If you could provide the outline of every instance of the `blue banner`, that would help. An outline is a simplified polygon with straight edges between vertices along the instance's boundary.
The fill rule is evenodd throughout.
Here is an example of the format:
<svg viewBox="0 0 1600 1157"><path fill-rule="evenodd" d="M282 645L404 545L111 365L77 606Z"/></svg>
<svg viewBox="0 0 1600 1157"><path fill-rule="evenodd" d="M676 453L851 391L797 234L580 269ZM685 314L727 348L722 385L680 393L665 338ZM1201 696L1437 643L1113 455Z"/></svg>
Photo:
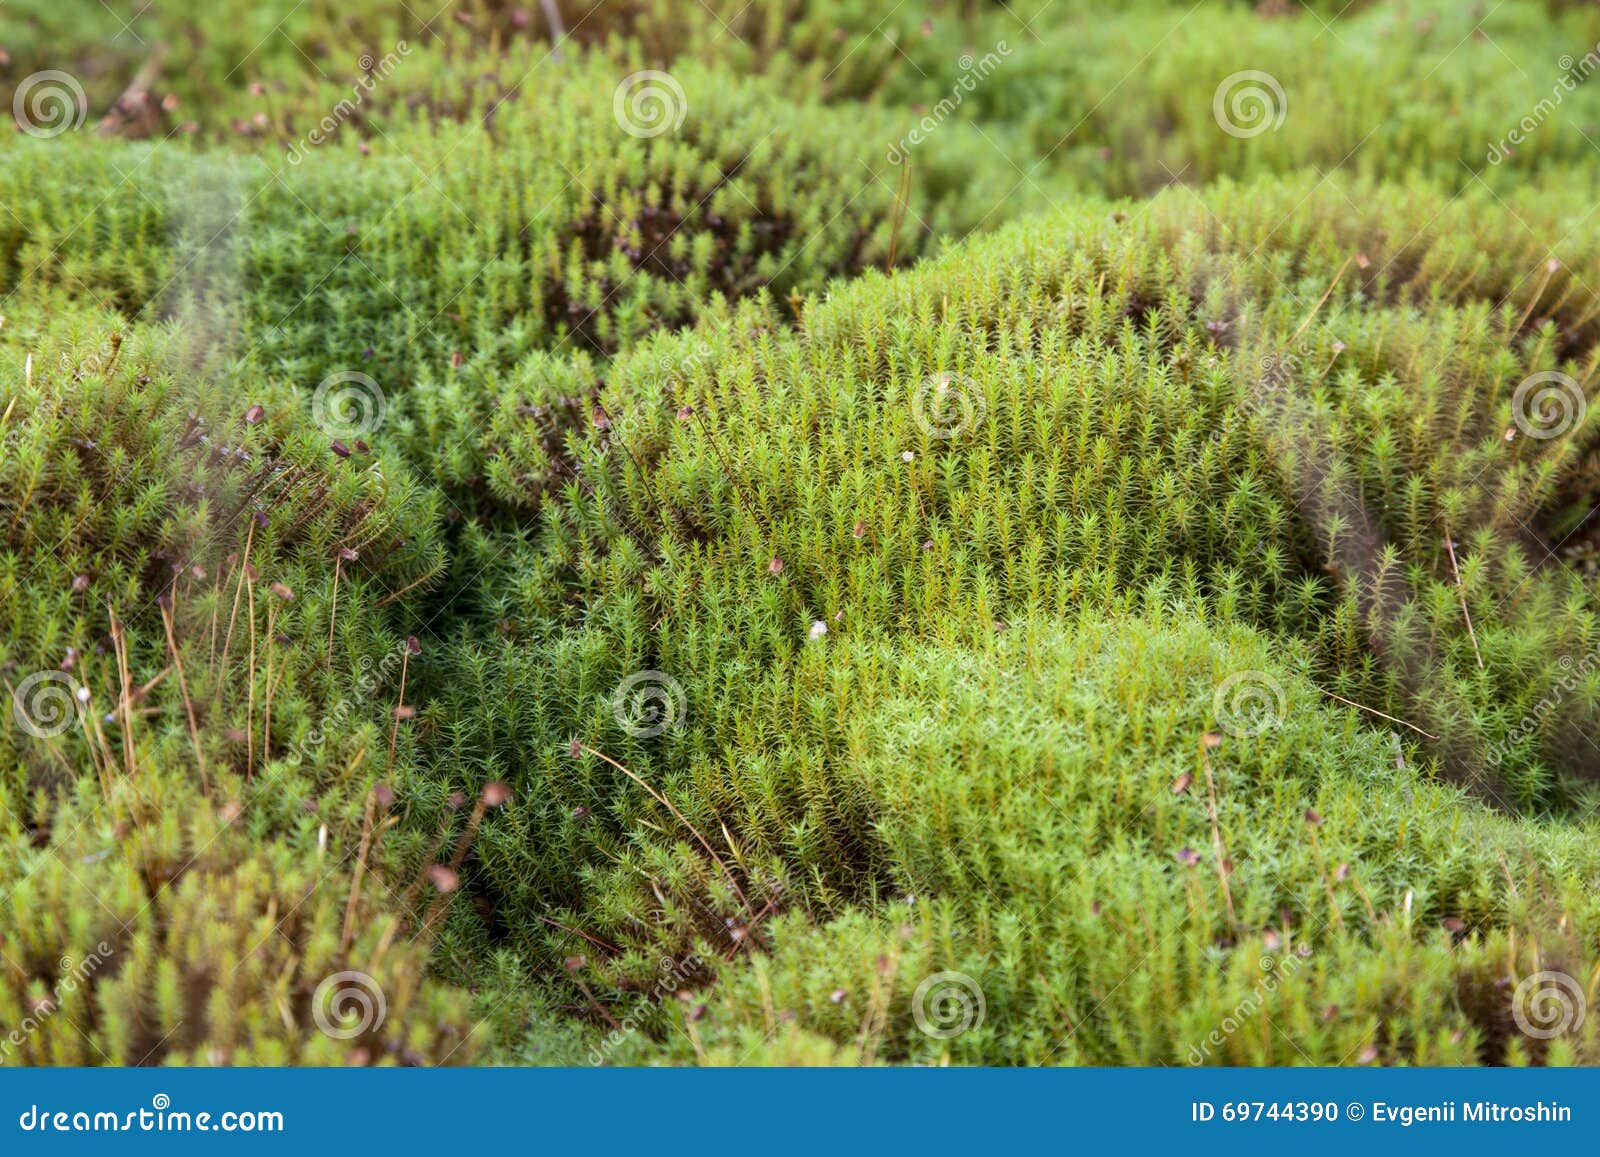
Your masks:
<svg viewBox="0 0 1600 1157"><path fill-rule="evenodd" d="M595 1146L773 1153L859 1152L976 1153L1020 1143L1064 1150L1089 1145L1181 1146L1184 1154L1250 1145L1288 1145L1296 1153L1392 1152L1445 1142L1454 1153L1527 1145L1592 1146L1600 1139L1600 1077L1591 1070L1160 1069L987 1070L983 1069L807 1070L301 1069L68 1069L0 1071L0 1152L251 1150L326 1152L347 1144L414 1152L507 1143L518 1151L569 1153Z"/></svg>

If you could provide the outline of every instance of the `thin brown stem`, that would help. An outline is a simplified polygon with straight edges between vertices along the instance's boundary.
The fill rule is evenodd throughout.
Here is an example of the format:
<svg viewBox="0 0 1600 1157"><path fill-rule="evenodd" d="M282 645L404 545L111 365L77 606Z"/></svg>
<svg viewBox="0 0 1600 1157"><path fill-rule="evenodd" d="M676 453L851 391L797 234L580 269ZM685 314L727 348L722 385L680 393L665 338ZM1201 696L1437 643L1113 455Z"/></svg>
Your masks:
<svg viewBox="0 0 1600 1157"><path fill-rule="evenodd" d="M247 533L247 539L236 583L236 590L220 663L219 682L226 678L230 648L240 602L249 569L255 522L251 519Z"/></svg>
<svg viewBox="0 0 1600 1157"><path fill-rule="evenodd" d="M1439 737L1427 732L1411 723L1360 703L1343 697L1321 688L1322 693L1335 700L1350 706L1357 708L1406 727L1431 740L1437 741Z"/></svg>
<svg viewBox="0 0 1600 1157"><path fill-rule="evenodd" d="M655 799L669 810L694 836L725 876L730 886L748 912L754 913L754 909L726 865L709 843L668 798L658 792L634 772L610 756L578 741L576 747L601 759L626 775L640 785Z"/></svg>
<svg viewBox="0 0 1600 1157"><path fill-rule="evenodd" d="M176 609L177 587L175 581L172 588L171 606L159 606L169 647L180 686L203 789L206 795L210 795L209 782L193 702L188 688L180 652L175 640L173 622Z"/></svg>
<svg viewBox="0 0 1600 1157"><path fill-rule="evenodd" d="M355 918L368 856L371 846L376 805L376 789L368 791L364 810L363 829L345 913L340 942L340 959L344 960L349 950L354 934Z"/></svg>
<svg viewBox="0 0 1600 1157"><path fill-rule="evenodd" d="M398 704L394 710L391 732L388 749L388 761L386 774L392 774L396 751L398 731L404 706L404 698L410 650L409 644L402 653L402 671L399 686Z"/></svg>
<svg viewBox="0 0 1600 1157"><path fill-rule="evenodd" d="M1450 561L1460 604L1475 654L1478 668L1485 669L1466 599L1449 525L1446 518L1444 540Z"/></svg>

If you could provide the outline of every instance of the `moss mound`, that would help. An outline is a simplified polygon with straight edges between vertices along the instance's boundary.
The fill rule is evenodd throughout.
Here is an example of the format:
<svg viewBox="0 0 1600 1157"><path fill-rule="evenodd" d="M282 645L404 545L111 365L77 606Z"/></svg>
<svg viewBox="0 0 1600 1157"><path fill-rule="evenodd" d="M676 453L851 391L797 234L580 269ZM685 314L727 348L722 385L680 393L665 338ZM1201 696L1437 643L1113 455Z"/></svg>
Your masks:
<svg viewBox="0 0 1600 1157"><path fill-rule="evenodd" d="M1591 72L1600 26L1586 7L1534 0L1432 15L1397 5L919 4L890 13L855 0L457 4L427 23L389 0L140 13L148 46L28 0L0 48L0 92L20 126L0 151L0 778L0 887L20 915L0 932L2 1059L30 1063L670 1064L1595 1063L1594 1023L1529 1030L1530 984L1554 971L1596 999L1600 679L1595 514L1600 438L1587 406L1600 362L1600 228L1589 213ZM34 124L25 96L51 68L71 74L63 132Z"/></svg>

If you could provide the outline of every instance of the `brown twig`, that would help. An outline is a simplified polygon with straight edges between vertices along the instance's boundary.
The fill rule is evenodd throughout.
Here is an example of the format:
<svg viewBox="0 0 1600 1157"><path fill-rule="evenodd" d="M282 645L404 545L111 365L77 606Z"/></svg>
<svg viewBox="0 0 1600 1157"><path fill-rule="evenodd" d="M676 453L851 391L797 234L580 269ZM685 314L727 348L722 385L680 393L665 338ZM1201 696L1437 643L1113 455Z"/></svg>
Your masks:
<svg viewBox="0 0 1600 1157"><path fill-rule="evenodd" d="M590 753L622 772L641 786L655 799L669 810L694 836L725 876L730 886L748 912L753 914L754 909L726 865L709 843L668 798L658 792L630 769L608 755L577 740L573 744L574 750Z"/></svg>
<svg viewBox="0 0 1600 1157"><path fill-rule="evenodd" d="M409 639L402 652L402 671L400 679L397 705L394 710L392 726L388 749L388 758L386 774L392 774L399 727L404 710L404 697L411 646Z"/></svg>
<svg viewBox="0 0 1600 1157"><path fill-rule="evenodd" d="M343 562L348 558L353 561L357 556L356 552L348 547L342 547L335 553L335 572L332 589L328 643L328 663L331 671L334 643L338 594Z"/></svg>
<svg viewBox="0 0 1600 1157"><path fill-rule="evenodd" d="M188 687L179 649L175 640L173 624L176 607L177 585L174 579L169 604L159 606L167 639L181 690L204 792L209 796L209 783L193 703Z"/></svg>
<svg viewBox="0 0 1600 1157"><path fill-rule="evenodd" d="M1347 705L1357 708L1406 727L1431 740L1437 741L1439 737L1427 732L1413 724L1365 705L1338 695L1325 689L1319 689L1327 696Z"/></svg>
<svg viewBox="0 0 1600 1157"><path fill-rule="evenodd" d="M376 805L376 787L368 792L364 810L363 829L345 913L340 942L340 959L343 960L348 952L354 936L355 916L371 844Z"/></svg>
<svg viewBox="0 0 1600 1157"><path fill-rule="evenodd" d="M250 565L249 559L253 543L255 524L253 517L249 524L244 552L237 578L235 595L219 667L219 683L226 678L230 648L243 588Z"/></svg>
<svg viewBox="0 0 1600 1157"><path fill-rule="evenodd" d="M115 136L134 116L150 108L150 90L159 76L167 51L165 44L157 43L125 89L117 98L96 126L96 133L103 136Z"/></svg>
<svg viewBox="0 0 1600 1157"><path fill-rule="evenodd" d="M566 29L555 0L540 0L540 5L550 31L551 44L550 57L559 62L562 58L560 45L566 37Z"/></svg>
<svg viewBox="0 0 1600 1157"><path fill-rule="evenodd" d="M1299 339L1300 335L1313 319L1331 295L1354 257L1349 255L1341 266L1318 302L1303 320L1288 342L1291 346Z"/></svg>

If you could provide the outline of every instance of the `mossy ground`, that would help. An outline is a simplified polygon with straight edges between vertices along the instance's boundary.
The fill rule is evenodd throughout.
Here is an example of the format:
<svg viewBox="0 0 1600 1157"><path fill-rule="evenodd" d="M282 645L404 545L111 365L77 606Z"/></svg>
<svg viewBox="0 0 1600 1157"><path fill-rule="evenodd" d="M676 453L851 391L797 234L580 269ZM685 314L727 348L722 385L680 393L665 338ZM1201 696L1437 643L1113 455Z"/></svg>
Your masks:
<svg viewBox="0 0 1600 1157"><path fill-rule="evenodd" d="M1600 226L1594 218L1600 20L1586 5L1510 0L1487 11L1381 3L906 4L889 15L856 0L453 4L430 22L392 1L150 8L131 23L20 0L0 35L0 94L22 123L0 146L0 838L1 1063L1230 1064L1596 1063L1600 974L1600 602L1596 589L1600 434L1587 408L1600 358Z"/></svg>

